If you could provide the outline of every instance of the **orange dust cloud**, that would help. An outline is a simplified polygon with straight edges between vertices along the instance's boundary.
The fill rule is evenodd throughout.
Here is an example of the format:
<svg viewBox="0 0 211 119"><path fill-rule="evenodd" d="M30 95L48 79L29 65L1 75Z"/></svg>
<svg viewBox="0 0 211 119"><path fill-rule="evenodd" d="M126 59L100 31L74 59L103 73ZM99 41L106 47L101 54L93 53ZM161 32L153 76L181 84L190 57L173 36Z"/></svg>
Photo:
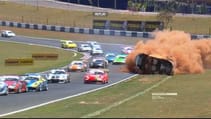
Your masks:
<svg viewBox="0 0 211 119"><path fill-rule="evenodd" d="M129 54L126 61L126 65L129 71L134 72L136 71L135 66L135 58L138 54L143 53L151 55L152 54L156 54L165 57L170 58L174 63L175 64L174 69L174 73L177 74L185 74L189 73L193 74L197 73L201 73L203 72L205 68L211 68L211 39L205 39L191 40L191 35L182 31L160 31L154 33L156 38L148 40L145 44L141 41L136 44L133 52Z"/></svg>

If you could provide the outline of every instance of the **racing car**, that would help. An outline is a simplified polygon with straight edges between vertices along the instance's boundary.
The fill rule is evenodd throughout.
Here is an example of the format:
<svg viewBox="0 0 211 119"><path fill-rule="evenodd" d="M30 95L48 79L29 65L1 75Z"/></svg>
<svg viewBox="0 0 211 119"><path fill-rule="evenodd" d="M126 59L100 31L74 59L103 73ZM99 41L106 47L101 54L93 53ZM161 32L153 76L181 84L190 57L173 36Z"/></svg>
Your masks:
<svg viewBox="0 0 211 119"><path fill-rule="evenodd" d="M93 48L95 47L98 48L96 47L101 48L101 45L96 41L86 41L86 43L91 44L89 45Z"/></svg>
<svg viewBox="0 0 211 119"><path fill-rule="evenodd" d="M0 78L0 95L8 95L9 93L8 85L2 80Z"/></svg>
<svg viewBox="0 0 211 119"><path fill-rule="evenodd" d="M1 32L1 36L4 37L15 37L17 35L15 33L9 30L2 30Z"/></svg>
<svg viewBox="0 0 211 119"><path fill-rule="evenodd" d="M72 61L67 68L68 73L69 72L74 71L82 71L83 72L87 70L87 64L85 62L78 60L74 60L76 61Z"/></svg>
<svg viewBox="0 0 211 119"><path fill-rule="evenodd" d="M8 87L9 93L19 93L26 92L28 91L27 84L25 81L21 80L20 76L16 75L4 75L3 77L2 75L2 80L6 83Z"/></svg>
<svg viewBox="0 0 211 119"><path fill-rule="evenodd" d="M86 73L84 77L84 81L85 85L87 83L94 83L101 82L103 84L108 83L109 78L108 74L109 73L102 69L89 69Z"/></svg>
<svg viewBox="0 0 211 119"><path fill-rule="evenodd" d="M48 84L46 79L39 73L28 73L22 76L25 78L23 78L27 83L28 92L29 91L47 91L48 89Z"/></svg>
<svg viewBox="0 0 211 119"><path fill-rule="evenodd" d="M142 54L138 54L135 59L135 64L137 68L136 71L142 74L162 74L173 75L174 73L174 68L175 64L171 59L157 55L153 54L148 54L140 53Z"/></svg>
<svg viewBox="0 0 211 119"><path fill-rule="evenodd" d="M116 55L113 53L107 53L105 56L106 60L110 63L114 61L112 60L114 60Z"/></svg>
<svg viewBox="0 0 211 119"><path fill-rule="evenodd" d="M123 54L128 54L132 52L133 51L133 47L127 46L128 47L123 47L121 51Z"/></svg>
<svg viewBox="0 0 211 119"><path fill-rule="evenodd" d="M70 78L70 74L63 69L52 69L48 74L47 72L46 79L47 79L49 83L70 83L71 79Z"/></svg>
<svg viewBox="0 0 211 119"><path fill-rule="evenodd" d="M100 55L104 54L104 53L101 47L93 47L91 51L90 50L90 55Z"/></svg>
<svg viewBox="0 0 211 119"><path fill-rule="evenodd" d="M125 54L120 54L116 56L112 63L113 64L125 64L126 63L126 59L127 55Z"/></svg>
<svg viewBox="0 0 211 119"><path fill-rule="evenodd" d="M59 41L61 42L61 47L64 48L76 48L77 46L77 44L70 40L63 40Z"/></svg>
<svg viewBox="0 0 211 119"><path fill-rule="evenodd" d="M92 59L89 63L89 68L107 68L108 66L108 61L103 57L96 57Z"/></svg>
<svg viewBox="0 0 211 119"><path fill-rule="evenodd" d="M90 52L92 50L91 46L87 43L83 43L79 45L81 46L78 47L78 51L81 52Z"/></svg>

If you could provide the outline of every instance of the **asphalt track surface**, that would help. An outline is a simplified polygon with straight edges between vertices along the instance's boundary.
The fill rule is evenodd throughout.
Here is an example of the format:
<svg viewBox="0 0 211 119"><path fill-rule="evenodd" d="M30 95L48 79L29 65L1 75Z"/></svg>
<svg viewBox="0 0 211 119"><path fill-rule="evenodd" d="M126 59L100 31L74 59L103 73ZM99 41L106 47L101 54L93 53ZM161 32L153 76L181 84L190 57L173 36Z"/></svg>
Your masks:
<svg viewBox="0 0 211 119"><path fill-rule="evenodd" d="M107 84L84 84L83 81L84 72L72 72L71 75L71 79L72 79L71 83L63 84L49 84L49 89L48 91L36 92L31 92L16 94L10 94L6 96L0 96L0 115L11 112L37 105L48 102L54 100L78 94L84 92L99 88L105 86L107 86L120 81L124 79L133 75L134 74L124 73L120 71L120 68L124 66L125 65L115 65L109 64L109 71L110 69L109 78L109 83ZM44 45L56 47L60 48L60 44L59 40L52 39L38 38L25 37L21 36L15 36L17 37L9 38L1 38L1 40L16 42L18 42L26 44L31 44ZM110 52L119 53L121 52L121 48L125 46L126 45L117 44L113 44L101 43L101 45L105 53Z"/></svg>

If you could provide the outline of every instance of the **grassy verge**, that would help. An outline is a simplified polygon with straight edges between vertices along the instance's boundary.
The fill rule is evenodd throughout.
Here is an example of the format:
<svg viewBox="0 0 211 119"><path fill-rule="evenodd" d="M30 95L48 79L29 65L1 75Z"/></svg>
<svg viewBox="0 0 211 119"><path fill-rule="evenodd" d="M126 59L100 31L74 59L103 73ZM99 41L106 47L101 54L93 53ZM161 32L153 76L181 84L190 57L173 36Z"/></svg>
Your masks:
<svg viewBox="0 0 211 119"><path fill-rule="evenodd" d="M91 12L73 11L51 8L39 7L39 10L37 10L36 6L32 6L20 4L17 4L9 2L5 2L0 4L0 19L3 20L7 20L23 22L30 23L50 24L54 25L73 26L92 28L92 20L94 19L98 19L119 20L147 20L152 21L157 20L156 16L127 14L120 14L110 13L108 16L104 17L93 17ZM172 23L171 24L173 30L183 30L186 32L198 34L211 34L211 17L207 18L203 17L181 17L175 16Z"/></svg>
<svg viewBox="0 0 211 119"><path fill-rule="evenodd" d="M64 66L68 64L73 60L76 59L78 59L83 56L81 54L77 54L77 56L75 57L73 57L74 53L73 52L61 50L62 49L49 48L38 46L26 45L14 43L1 42L0 45L0 55L1 53L0 60L0 74L22 74L28 72L37 72L44 71L48 69L60 67ZM31 58L31 57L33 53L55 53L59 54L59 56L57 60L35 60L33 65L17 66L6 66L4 62L6 58Z"/></svg>
<svg viewBox="0 0 211 119"><path fill-rule="evenodd" d="M188 75L176 75L166 81L159 86L142 95L138 96L135 98L109 110L94 117L95 118L115 117L119 118L132 117L145 117L211 117L211 98L210 91L211 81L210 83L211 76L210 74L211 70L207 70L204 74ZM81 117L88 114L98 111L107 107L115 103L123 100L136 94L141 92L163 80L165 76L155 75L141 75L143 76L138 76L130 80L111 87L111 88L104 89L96 92L69 99L59 102L16 114L7 116L5 116L9 118L16 117L20 118L25 117L31 118L29 117L61 117L65 118L69 117ZM152 93L177 93L177 95L171 96L152 97Z"/></svg>
<svg viewBox="0 0 211 119"><path fill-rule="evenodd" d="M163 84L147 93L143 96L138 97L130 101L108 111L96 117L148 117L146 118L153 117L165 117L163 118L176 117L182 118L184 117L189 118L198 117L211 117L211 97L210 93L211 81L210 82L211 77L210 73L211 71L210 70L203 74L191 75L181 75L175 76L171 79L164 83ZM152 98L152 93L177 93L177 95L156 97ZM130 111L128 111L124 110L126 109ZM120 114L122 115L117 115Z"/></svg>

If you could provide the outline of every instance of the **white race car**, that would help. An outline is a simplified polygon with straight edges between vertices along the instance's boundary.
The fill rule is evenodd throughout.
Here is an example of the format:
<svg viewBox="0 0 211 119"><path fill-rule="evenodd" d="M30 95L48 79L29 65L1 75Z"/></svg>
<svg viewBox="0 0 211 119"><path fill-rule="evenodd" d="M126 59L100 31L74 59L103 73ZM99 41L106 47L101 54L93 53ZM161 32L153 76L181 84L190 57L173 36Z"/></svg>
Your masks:
<svg viewBox="0 0 211 119"><path fill-rule="evenodd" d="M17 35L15 33L9 30L2 30L1 35L3 37L15 37Z"/></svg>
<svg viewBox="0 0 211 119"><path fill-rule="evenodd" d="M94 47L91 51L90 54L93 55L100 55L104 54L103 50L102 49L97 47L98 48Z"/></svg>
<svg viewBox="0 0 211 119"><path fill-rule="evenodd" d="M70 74L63 69L53 69L50 71L51 72L46 75L46 80L47 78L48 82L53 83L70 83L71 79L70 78Z"/></svg>
<svg viewBox="0 0 211 119"><path fill-rule="evenodd" d="M83 43L79 45L81 46L78 47L78 51L81 52L88 52L92 50L91 46L87 43Z"/></svg>

